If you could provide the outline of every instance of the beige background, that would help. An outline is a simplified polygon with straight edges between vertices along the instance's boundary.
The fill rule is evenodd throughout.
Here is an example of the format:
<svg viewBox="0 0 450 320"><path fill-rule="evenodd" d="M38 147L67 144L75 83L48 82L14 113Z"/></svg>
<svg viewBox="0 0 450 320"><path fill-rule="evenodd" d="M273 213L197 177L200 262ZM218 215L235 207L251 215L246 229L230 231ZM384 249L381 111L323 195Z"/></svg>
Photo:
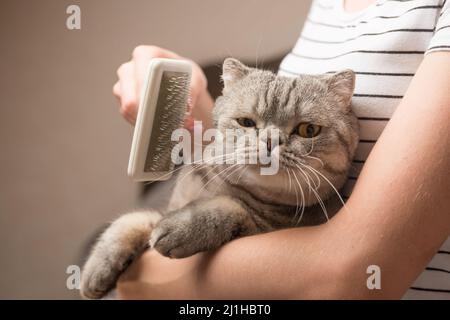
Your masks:
<svg viewBox="0 0 450 320"><path fill-rule="evenodd" d="M273 57L290 49L299 33L310 1L292 0L275 1L271 0L153 0L127 1L95 0L73 1L51 0L30 1L22 0L1 0L0 5L0 219L0 298L78 298L77 292L67 290L65 284L67 265L78 263L83 246L97 228L120 213L132 208L137 195L137 187L126 178L126 167L133 128L120 118L117 105L111 94L116 68L127 59L133 47L141 43L154 44L169 48L201 63L216 61L230 55L250 61ZM69 4L79 4L82 11L82 30L70 31L65 28L66 8Z"/></svg>

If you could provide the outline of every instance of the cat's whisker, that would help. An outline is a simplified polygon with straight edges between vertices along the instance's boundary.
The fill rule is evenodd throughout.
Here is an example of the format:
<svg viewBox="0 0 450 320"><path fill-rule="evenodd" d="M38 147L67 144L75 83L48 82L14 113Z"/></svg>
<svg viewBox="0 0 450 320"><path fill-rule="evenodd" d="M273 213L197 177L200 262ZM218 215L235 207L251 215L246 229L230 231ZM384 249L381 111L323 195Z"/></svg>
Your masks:
<svg viewBox="0 0 450 320"><path fill-rule="evenodd" d="M304 213L306 204L305 201L305 197L302 186L295 173L295 171L292 171L292 172L297 183L299 187L301 192L302 202L301 206L300 221L303 217ZM296 217L297 215L297 211L295 216Z"/></svg>
<svg viewBox="0 0 450 320"><path fill-rule="evenodd" d="M208 163L209 162L214 161L218 159L222 158L222 156L219 156L203 161L207 163L205 163L202 163L197 166L193 166L193 168L183 175L184 176L180 178L180 182L186 177L196 170L205 168L210 167L210 170L201 178L206 178L213 170L214 172L215 166L213 165ZM224 159L225 161L227 160L225 159Z"/></svg>
<svg viewBox="0 0 450 320"><path fill-rule="evenodd" d="M160 177L162 180L166 177L171 175L172 174L184 168L186 166L184 165L180 165L179 167L172 170L168 172ZM202 161L199 161L191 163L193 165L202 165ZM147 185L152 183L154 181L147 181L149 182L145 182L144 185Z"/></svg>
<svg viewBox="0 0 450 320"><path fill-rule="evenodd" d="M308 156L300 153L299 157L306 158L318 161L320 164L322 168L324 165L323 161L320 158L312 156ZM292 155L288 153L287 152L284 156L294 161L295 162L299 161L298 160L297 156Z"/></svg>
<svg viewBox="0 0 450 320"><path fill-rule="evenodd" d="M296 197L296 210L295 214L293 218L294 221L298 213L299 207L299 201L297 189L297 187L294 183L294 189ZM286 169L290 171L290 168L288 168Z"/></svg>
<svg viewBox="0 0 450 320"><path fill-rule="evenodd" d="M221 183L217 186L216 187L214 192L217 192L218 188L222 186L225 181L227 181L229 177L233 175L235 173L240 169L241 169L241 168L240 164L236 164L231 167L235 167L235 169L230 171L232 172L228 174L223 178L223 179ZM237 165L237 169L236 167Z"/></svg>
<svg viewBox="0 0 450 320"><path fill-rule="evenodd" d="M240 173L239 174L239 175L234 181L235 185L237 183L239 178L241 177L243 172L244 172L247 167L248 166L242 165L241 165L238 170L235 171Z"/></svg>
<svg viewBox="0 0 450 320"><path fill-rule="evenodd" d="M325 205L322 199L316 190L312 188L309 189L311 190L318 201L319 204L327 220L328 222L329 220L329 218L327 210ZM300 168L300 170L303 174L307 174L302 170Z"/></svg>
<svg viewBox="0 0 450 320"><path fill-rule="evenodd" d="M235 184L238 184L241 178L245 172L247 170L248 166L244 166L242 167L243 169L235 182Z"/></svg>
<svg viewBox="0 0 450 320"><path fill-rule="evenodd" d="M310 171L314 176L317 180L317 184L311 177L311 179L314 185L315 190L318 191L320 187L321 183L321 180L317 173L314 171L312 171L308 165L303 166ZM300 168L298 164L296 165L299 169ZM308 175L309 177L309 174Z"/></svg>
<svg viewBox="0 0 450 320"><path fill-rule="evenodd" d="M209 170L207 174L205 174L204 177L206 177L208 173L211 171L215 168L214 167L204 163L199 165L196 167L197 166L193 166L193 168L186 173L185 174L181 179L180 177L180 181L183 181L185 177L189 176L190 174L196 170L203 169L209 167L211 167L210 171Z"/></svg>
<svg viewBox="0 0 450 320"><path fill-rule="evenodd" d="M310 150L303 156L310 156L310 155L312 152L314 148L314 139L312 139L311 142L311 146Z"/></svg>
<svg viewBox="0 0 450 320"><path fill-rule="evenodd" d="M321 165L323 168L324 164L323 162L320 158L313 156L311 156L311 152L312 153L314 148L314 144L312 140L311 144L311 148L307 153L303 154L300 151L300 157L308 158L314 160L318 161ZM298 160L294 157L293 159L296 160Z"/></svg>
<svg viewBox="0 0 450 320"><path fill-rule="evenodd" d="M317 198L327 221L331 220L329 218L328 212L324 203L319 194L314 190L313 191L313 192Z"/></svg>
<svg viewBox="0 0 450 320"><path fill-rule="evenodd" d="M241 147L243 148L238 148L234 150L234 151L224 155L228 157L229 158L223 159L225 160L225 164L228 159L234 159L234 157L236 157L238 152L240 152L244 151L244 155L246 156L245 152L248 151L255 151L253 147ZM211 169L202 177L204 178L208 176L215 168L213 165ZM224 171L220 172L211 178L211 180L212 180L218 177ZM222 157L220 156L216 157L214 157L213 160ZM203 190L206 185L205 183L205 185L199 190ZM207 184L210 182L209 180ZM236 164L232 165L235 166Z"/></svg>
<svg viewBox="0 0 450 320"><path fill-rule="evenodd" d="M312 159L317 161L322 165L320 166L324 167L324 163L323 162L320 158L312 156L308 156L310 155L306 156L306 158Z"/></svg>
<svg viewBox="0 0 450 320"><path fill-rule="evenodd" d="M223 162L225 162L235 156L236 152L245 151L245 147L243 148L239 148L229 153L223 154L218 155L205 160L203 159L193 162L190 164L194 167L184 175L180 180L180 182L187 176L194 171L203 167L211 166L211 162L213 162L217 160L223 160ZM172 171L172 173L183 168L185 166L181 166L181 167L176 169ZM204 176L205 178L206 176L210 171Z"/></svg>
<svg viewBox="0 0 450 320"><path fill-rule="evenodd" d="M346 205L340 194L337 189L331 181L323 174L319 171L310 166L304 164L300 164L306 167L309 167L309 169L314 171L324 179L332 188L334 192L335 192L343 206L346 210Z"/></svg>
<svg viewBox="0 0 450 320"><path fill-rule="evenodd" d="M313 193L322 209L323 212L328 221L329 220L328 215L328 213L322 199L316 189L312 188L310 182L310 178L309 174L302 169L297 165L296 165L299 170L305 178L309 188L309 191Z"/></svg>
<svg viewBox="0 0 450 320"><path fill-rule="evenodd" d="M292 185L292 179L289 168L288 167L286 171L288 175L289 185L289 191L291 191Z"/></svg>
<svg viewBox="0 0 450 320"><path fill-rule="evenodd" d="M308 197L311 197L311 192L313 191L311 185L310 180L310 176L299 167L297 167L302 175L305 177L306 182L308 186ZM297 222L297 226L302 221L303 215L302 215Z"/></svg>
<svg viewBox="0 0 450 320"><path fill-rule="evenodd" d="M216 178L220 176L221 174L225 172L231 168L236 166L240 164L232 164L231 166L224 169L215 175L211 178L210 178L208 182L206 182L198 192L200 192L206 188L206 186ZM237 152L246 151L246 147L242 147L244 148L239 148L225 155L230 156L230 157L225 160L232 159L231 157L235 157ZM213 166L213 167L205 176L205 177L210 174L209 173L215 169L215 166Z"/></svg>
<svg viewBox="0 0 450 320"><path fill-rule="evenodd" d="M211 178L199 189L197 193L199 194L204 190L205 190L208 185L218 177L222 174L234 167L238 166L240 164L234 164L230 166L228 166L224 169L223 169L216 174Z"/></svg>
<svg viewBox="0 0 450 320"><path fill-rule="evenodd" d="M198 165L192 165L193 168L184 174L183 177L180 178L180 182L182 181L194 171L203 168L205 168L212 165L208 162L212 162L220 159L224 160L223 158L231 154L232 153L228 154L216 156L206 160L199 160L198 162L194 162L194 163L198 163ZM208 174L210 171L207 173Z"/></svg>
<svg viewBox="0 0 450 320"><path fill-rule="evenodd" d="M190 163L189 165L196 166L198 166L195 168L202 168L200 167L209 165L208 162L217 160L226 156L234 154L234 152L230 153L216 156L206 160L202 159ZM161 176L162 179L184 168L185 166L186 165L181 165L177 168L172 170ZM146 185L152 183L151 181L149 182L143 183Z"/></svg>
<svg viewBox="0 0 450 320"><path fill-rule="evenodd" d="M312 180L310 176L296 164L297 169L302 173L305 178L306 182L308 186L308 197L311 197L312 187L310 182L310 178L312 182Z"/></svg>

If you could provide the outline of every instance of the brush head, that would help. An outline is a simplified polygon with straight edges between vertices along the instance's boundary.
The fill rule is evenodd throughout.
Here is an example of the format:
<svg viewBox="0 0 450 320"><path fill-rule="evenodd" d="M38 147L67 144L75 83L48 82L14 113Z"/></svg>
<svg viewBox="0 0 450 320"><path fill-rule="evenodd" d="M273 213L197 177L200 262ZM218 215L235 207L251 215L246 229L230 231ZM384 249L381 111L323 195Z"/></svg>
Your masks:
<svg viewBox="0 0 450 320"><path fill-rule="evenodd" d="M170 178L174 165L171 157L172 151L177 142L171 139L172 133L183 126L184 118L186 114L191 74L191 66L189 62L169 59L152 59L148 72L147 79L139 108L130 156L128 171L129 176L136 181L145 181L166 180Z"/></svg>

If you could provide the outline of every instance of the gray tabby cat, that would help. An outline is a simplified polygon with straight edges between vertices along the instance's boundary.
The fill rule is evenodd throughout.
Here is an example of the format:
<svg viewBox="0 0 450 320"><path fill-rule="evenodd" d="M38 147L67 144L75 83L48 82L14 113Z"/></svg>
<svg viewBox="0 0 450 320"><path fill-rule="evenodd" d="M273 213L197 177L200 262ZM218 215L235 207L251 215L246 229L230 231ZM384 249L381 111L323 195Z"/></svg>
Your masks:
<svg viewBox="0 0 450 320"><path fill-rule="evenodd" d="M231 170L229 165L186 166L179 175L166 213L150 210L126 214L113 222L100 238L84 267L82 278L81 292L84 297L100 298L112 288L119 276L134 258L150 247L169 257L176 258L186 257L201 251L214 249L235 238L290 227L319 224L327 221L342 205L335 191L344 185L358 142L358 128L357 119L351 110L351 100L354 88L354 72L347 70L334 74L316 75L301 75L293 78L278 76L270 72L247 67L235 59L225 59L223 67L224 90L222 96L217 99L214 110L215 126L221 131L228 129L242 129L246 132L279 129L279 152L280 168L276 175L260 175L259 165L237 165Z"/></svg>

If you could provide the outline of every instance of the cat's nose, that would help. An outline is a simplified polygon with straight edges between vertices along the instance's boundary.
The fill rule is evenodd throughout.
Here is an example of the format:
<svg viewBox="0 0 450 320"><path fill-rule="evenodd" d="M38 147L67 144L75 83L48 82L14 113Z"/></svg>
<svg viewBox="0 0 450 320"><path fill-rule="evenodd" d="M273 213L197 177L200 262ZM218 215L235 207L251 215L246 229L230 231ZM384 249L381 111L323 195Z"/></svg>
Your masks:
<svg viewBox="0 0 450 320"><path fill-rule="evenodd" d="M267 149L270 153L276 146L281 146L283 142L282 143L282 139L278 139L278 142L275 142L275 144L272 143L272 141L271 137L268 137L266 140Z"/></svg>
<svg viewBox="0 0 450 320"><path fill-rule="evenodd" d="M266 139L268 140L266 142L267 146L267 149L269 152L272 151L272 142L270 137Z"/></svg>

